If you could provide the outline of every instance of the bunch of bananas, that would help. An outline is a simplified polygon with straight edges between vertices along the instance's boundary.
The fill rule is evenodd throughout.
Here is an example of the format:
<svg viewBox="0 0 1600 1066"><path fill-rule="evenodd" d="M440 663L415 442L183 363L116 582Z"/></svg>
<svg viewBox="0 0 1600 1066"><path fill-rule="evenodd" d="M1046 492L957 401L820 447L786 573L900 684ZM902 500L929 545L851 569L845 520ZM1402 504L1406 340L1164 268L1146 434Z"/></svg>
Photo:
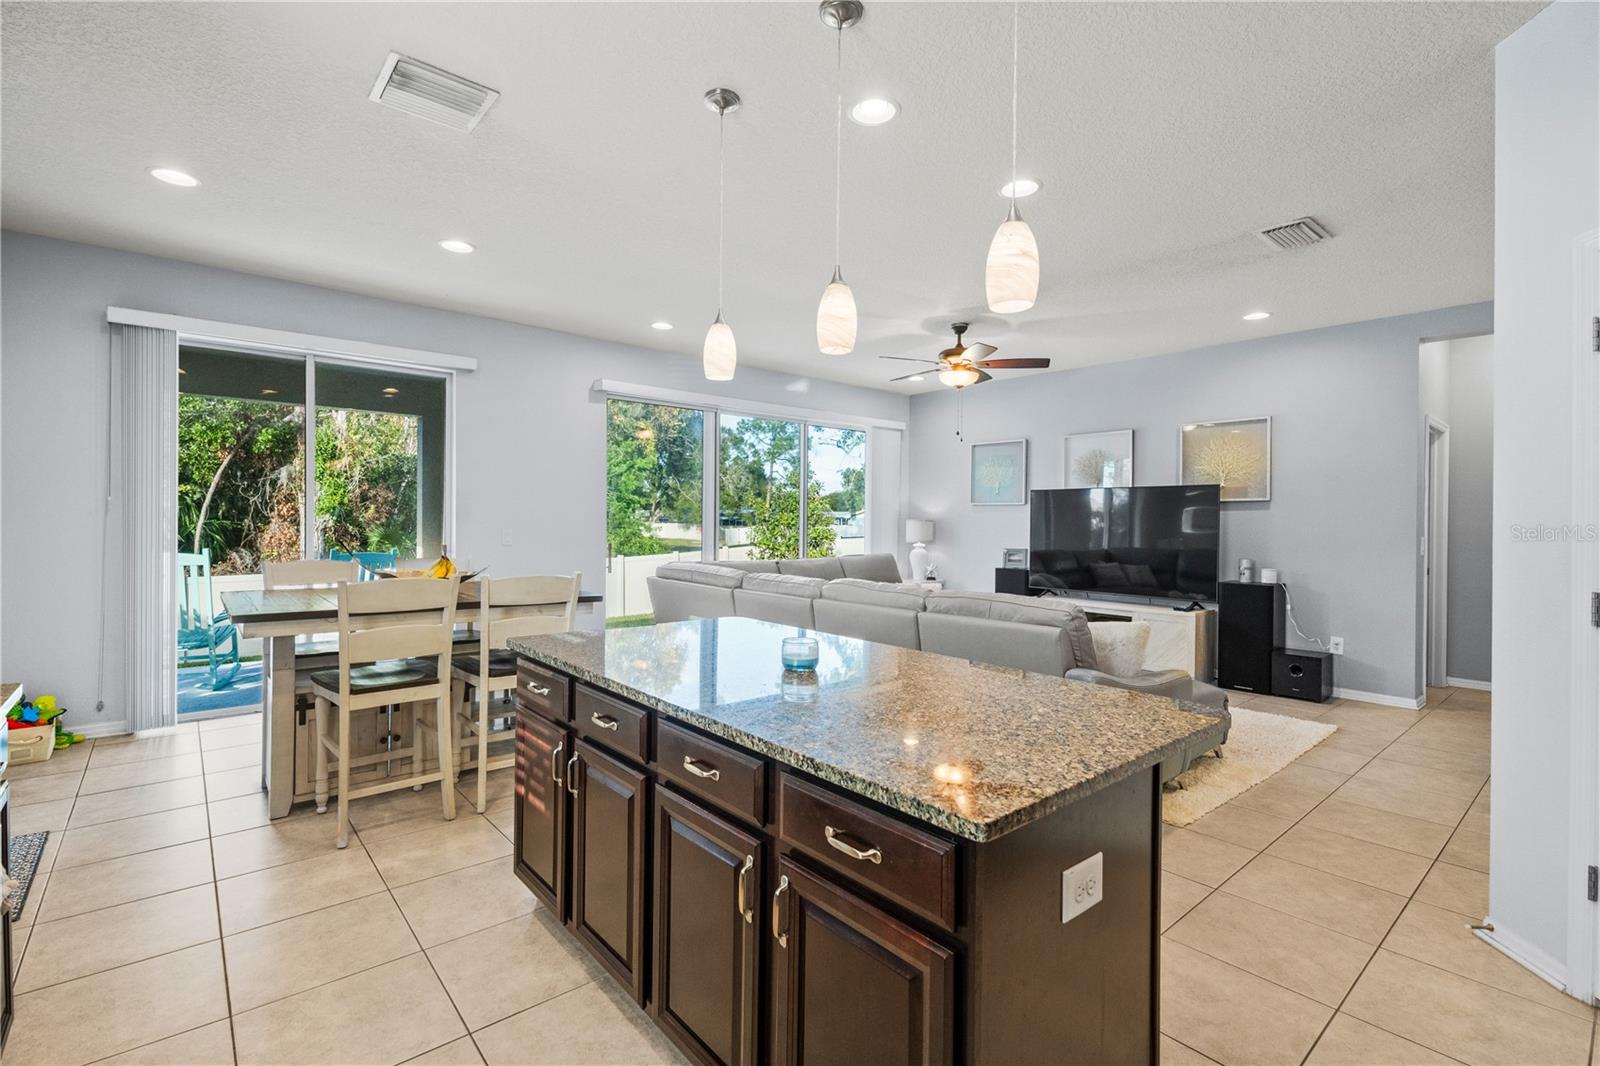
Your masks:
<svg viewBox="0 0 1600 1066"><path fill-rule="evenodd" d="M415 578L446 579L455 575L458 571L457 567L447 554L447 550L442 550L441 556L432 566L426 569L406 570L399 570L395 576Z"/></svg>

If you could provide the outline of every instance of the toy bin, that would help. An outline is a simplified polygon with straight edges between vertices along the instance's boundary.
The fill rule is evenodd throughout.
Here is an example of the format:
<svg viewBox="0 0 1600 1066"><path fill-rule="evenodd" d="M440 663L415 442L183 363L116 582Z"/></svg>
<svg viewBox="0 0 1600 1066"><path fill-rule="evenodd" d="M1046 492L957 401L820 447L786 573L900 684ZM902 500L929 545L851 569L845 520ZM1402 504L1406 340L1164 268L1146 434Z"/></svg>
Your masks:
<svg viewBox="0 0 1600 1066"><path fill-rule="evenodd" d="M44 761L50 758L54 751L55 728L52 722L43 725L21 728L12 728L7 730L10 751L9 762L14 765Z"/></svg>

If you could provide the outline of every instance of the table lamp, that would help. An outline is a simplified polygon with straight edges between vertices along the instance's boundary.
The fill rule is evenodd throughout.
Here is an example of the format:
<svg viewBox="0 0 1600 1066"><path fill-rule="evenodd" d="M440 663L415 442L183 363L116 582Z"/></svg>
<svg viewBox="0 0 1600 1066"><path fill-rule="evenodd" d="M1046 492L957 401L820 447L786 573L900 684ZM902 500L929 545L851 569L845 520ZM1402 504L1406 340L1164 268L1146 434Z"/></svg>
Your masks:
<svg viewBox="0 0 1600 1066"><path fill-rule="evenodd" d="M934 540L934 524L931 520L907 519L905 527L905 539L913 544L908 557L912 580L925 580L930 557L925 544Z"/></svg>

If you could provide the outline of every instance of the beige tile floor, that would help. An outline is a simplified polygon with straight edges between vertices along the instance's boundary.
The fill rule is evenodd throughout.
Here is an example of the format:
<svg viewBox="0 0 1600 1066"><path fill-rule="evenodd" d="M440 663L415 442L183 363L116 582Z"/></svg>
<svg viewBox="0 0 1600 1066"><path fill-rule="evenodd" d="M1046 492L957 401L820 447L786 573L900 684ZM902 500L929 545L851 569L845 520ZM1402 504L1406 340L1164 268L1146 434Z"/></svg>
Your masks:
<svg viewBox="0 0 1600 1066"><path fill-rule="evenodd" d="M510 873L512 801L509 770L492 776L491 803L482 817L470 805L475 781L463 778L455 822L443 822L436 787L374 797L352 804L354 834L346 851L333 849L333 821L305 809L270 825L260 794L260 718L253 716L183 725L174 736L100 739L13 771L13 831L52 830L16 939L17 1018L5 1051L5 1066L105 1063L195 1064L487 1064L681 1062L681 1058Z"/></svg>
<svg viewBox="0 0 1600 1066"><path fill-rule="evenodd" d="M641 1063L682 1061L510 875L511 783L502 773L483 817L463 801L455 823L442 823L436 790L404 791L356 803L350 849L333 850L331 821L304 810L270 826L258 792L259 719L204 722L163 738L99 740L14 772L15 830L52 829L51 840L17 938L19 1010L5 1065L91 1063ZM1169 829L1164 845L1162 1048L1164 1062L1244 1064L1593 1063L1596 1016L1475 939L1466 928L1487 909L1488 695L1470 690L1436 690L1419 713L1348 702L1310 705L1246 696L1243 705L1334 722L1340 731L1276 776L1185 829Z"/></svg>

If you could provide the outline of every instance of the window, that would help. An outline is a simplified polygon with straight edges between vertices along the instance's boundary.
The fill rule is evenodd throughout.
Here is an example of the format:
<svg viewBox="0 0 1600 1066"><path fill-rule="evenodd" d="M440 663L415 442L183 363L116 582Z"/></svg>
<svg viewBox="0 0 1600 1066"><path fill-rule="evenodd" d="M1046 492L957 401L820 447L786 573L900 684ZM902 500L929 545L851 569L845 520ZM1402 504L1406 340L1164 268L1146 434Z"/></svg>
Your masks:
<svg viewBox="0 0 1600 1066"><path fill-rule="evenodd" d="M719 424L719 558L728 560L797 558L802 554L798 545L800 473L801 423L748 416L722 415Z"/></svg>
<svg viewBox="0 0 1600 1066"><path fill-rule="evenodd" d="M808 543L808 556L865 554L866 521L866 431L857 429L810 426L807 434L808 498L808 526L813 528ZM825 515L827 535L820 529Z"/></svg>
<svg viewBox="0 0 1600 1066"><path fill-rule="evenodd" d="M701 560L703 543L704 441L705 414L698 410L612 399L607 404L607 521L608 563L606 605L609 625L646 624L652 619L646 580L663 562Z"/></svg>

